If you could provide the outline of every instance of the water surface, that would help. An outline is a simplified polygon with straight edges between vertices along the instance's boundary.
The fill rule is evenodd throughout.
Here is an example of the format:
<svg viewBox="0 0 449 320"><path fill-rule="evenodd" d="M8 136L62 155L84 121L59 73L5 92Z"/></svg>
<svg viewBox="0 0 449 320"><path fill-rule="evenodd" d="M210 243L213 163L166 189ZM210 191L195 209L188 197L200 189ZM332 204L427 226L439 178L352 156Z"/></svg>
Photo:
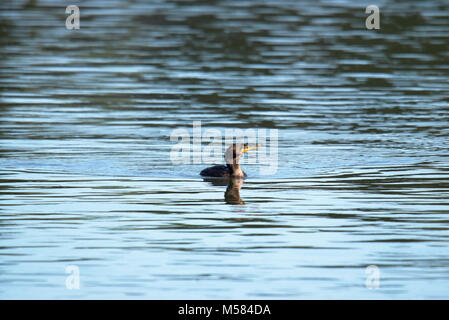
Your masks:
<svg viewBox="0 0 449 320"><path fill-rule="evenodd" d="M4 299L142 299L447 299L449 295L449 126L449 8L446 1L406 2L378 1L381 12L381 30L365 29L365 1L192 1L82 1L80 30L65 29L65 6L73 3L52 1L8 1L0 3L0 297ZM238 192L244 204L230 205L225 198L226 186L205 182L198 174L207 164L174 165L170 160L172 130L183 128L192 132L192 121L201 121L203 129L278 129L278 172L263 176L257 163L243 167L249 176ZM80 269L80 289L66 289L67 267L73 265ZM377 289L366 288L368 265L378 266L381 278Z"/></svg>

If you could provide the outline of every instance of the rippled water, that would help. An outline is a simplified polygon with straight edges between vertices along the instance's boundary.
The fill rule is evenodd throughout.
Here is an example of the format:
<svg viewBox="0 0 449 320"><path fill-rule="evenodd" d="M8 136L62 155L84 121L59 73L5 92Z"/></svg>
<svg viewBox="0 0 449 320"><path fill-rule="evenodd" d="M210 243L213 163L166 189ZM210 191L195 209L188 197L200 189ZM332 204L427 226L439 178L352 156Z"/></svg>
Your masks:
<svg viewBox="0 0 449 320"><path fill-rule="evenodd" d="M447 1L406 2L400 1L256 1L81 1L81 29L65 29L65 8L69 1L8 1L0 3L0 298L52 298L265 299L343 298L368 299L449 298L449 126L449 6ZM208 164L174 165L170 159L172 130L182 128L192 131L192 121L201 121L202 129L278 129L278 170L274 175L261 175L258 163L244 166L249 176L239 190L205 181L197 173ZM371 3L380 6L381 30L365 29L365 7ZM79 268L80 288L69 290L66 286L70 265ZM372 278L365 270L370 264L379 267L379 288L369 289Z"/></svg>

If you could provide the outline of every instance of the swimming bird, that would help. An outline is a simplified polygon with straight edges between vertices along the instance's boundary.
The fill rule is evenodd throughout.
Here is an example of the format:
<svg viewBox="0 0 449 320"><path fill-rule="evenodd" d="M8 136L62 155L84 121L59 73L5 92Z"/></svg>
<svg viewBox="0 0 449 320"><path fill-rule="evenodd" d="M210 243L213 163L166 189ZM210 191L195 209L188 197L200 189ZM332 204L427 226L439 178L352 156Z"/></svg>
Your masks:
<svg viewBox="0 0 449 320"><path fill-rule="evenodd" d="M218 177L227 178L238 177L243 178L247 176L240 167L239 161L243 154L250 150L258 148L260 145L256 144L255 146L250 148L248 144L235 143L226 150L225 155L226 165L218 165L211 167L205 169L200 172L200 175L210 177Z"/></svg>

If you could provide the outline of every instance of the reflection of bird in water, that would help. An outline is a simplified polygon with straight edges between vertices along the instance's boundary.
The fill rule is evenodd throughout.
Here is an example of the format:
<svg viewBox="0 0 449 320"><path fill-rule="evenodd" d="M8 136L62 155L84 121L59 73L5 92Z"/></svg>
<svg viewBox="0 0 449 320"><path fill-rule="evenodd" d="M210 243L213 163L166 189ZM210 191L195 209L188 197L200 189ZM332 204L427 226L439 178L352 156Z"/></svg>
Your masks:
<svg viewBox="0 0 449 320"><path fill-rule="evenodd" d="M245 202L241 199L240 194L240 189L243 184L244 179L240 178L231 178L229 182L228 186L225 193L225 199L226 203L231 204L245 204Z"/></svg>
<svg viewBox="0 0 449 320"><path fill-rule="evenodd" d="M205 169L200 172L200 175L210 177L240 177L242 178L247 176L240 167L239 162L240 158L248 151L259 147L259 145L249 148L248 144L237 143L232 145L226 150L225 155L226 165L218 165L211 167Z"/></svg>
<svg viewBox="0 0 449 320"><path fill-rule="evenodd" d="M225 193L225 202L229 204L245 204L245 202L241 199L240 194L240 190L244 182L243 177L225 178L220 178L214 177L210 178L206 177L203 180L210 183L214 186L227 186Z"/></svg>

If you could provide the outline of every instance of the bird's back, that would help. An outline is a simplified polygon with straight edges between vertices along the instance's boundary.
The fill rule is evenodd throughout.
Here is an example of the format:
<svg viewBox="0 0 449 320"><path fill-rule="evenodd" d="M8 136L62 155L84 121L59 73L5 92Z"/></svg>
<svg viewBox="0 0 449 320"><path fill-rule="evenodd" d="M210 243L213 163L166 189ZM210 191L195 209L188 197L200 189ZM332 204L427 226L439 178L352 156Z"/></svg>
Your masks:
<svg viewBox="0 0 449 320"><path fill-rule="evenodd" d="M204 176L215 177L229 177L231 176L231 172L229 168L227 166L223 165L217 165L215 166L209 167L205 169L200 172L200 175Z"/></svg>
<svg viewBox="0 0 449 320"><path fill-rule="evenodd" d="M232 177L232 173L228 166L224 165L214 165L216 166L209 167L205 169L200 172L200 175L210 177ZM246 177L247 177L246 173L242 171L245 178Z"/></svg>

